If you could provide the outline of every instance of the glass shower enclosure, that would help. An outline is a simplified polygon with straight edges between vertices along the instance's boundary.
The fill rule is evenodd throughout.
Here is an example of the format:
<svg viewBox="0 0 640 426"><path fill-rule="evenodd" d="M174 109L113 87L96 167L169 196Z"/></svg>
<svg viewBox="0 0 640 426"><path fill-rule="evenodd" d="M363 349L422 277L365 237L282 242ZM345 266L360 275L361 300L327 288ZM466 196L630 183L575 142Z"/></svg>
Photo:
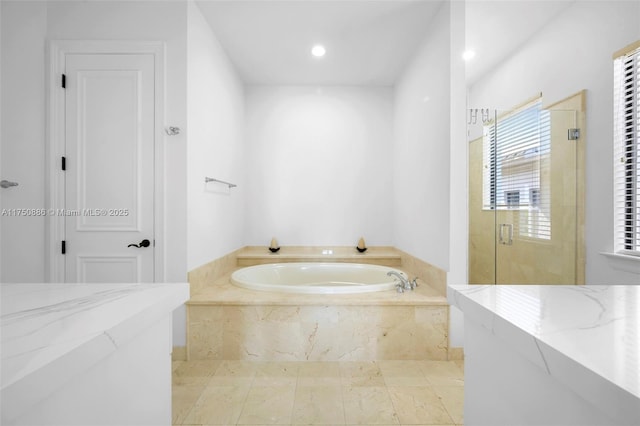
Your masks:
<svg viewBox="0 0 640 426"><path fill-rule="evenodd" d="M571 105L559 104L553 107L543 107L541 97L510 111L487 109L470 110L468 127L470 136L468 165L469 187L469 284L577 284L580 280L579 237L579 194L578 111L564 108Z"/></svg>

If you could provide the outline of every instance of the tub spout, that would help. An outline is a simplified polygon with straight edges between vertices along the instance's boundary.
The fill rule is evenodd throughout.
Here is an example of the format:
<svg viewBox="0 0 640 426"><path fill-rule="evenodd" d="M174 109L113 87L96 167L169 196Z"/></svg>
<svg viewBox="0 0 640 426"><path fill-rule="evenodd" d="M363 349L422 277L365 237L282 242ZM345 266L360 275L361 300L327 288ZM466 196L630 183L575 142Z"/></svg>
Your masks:
<svg viewBox="0 0 640 426"><path fill-rule="evenodd" d="M395 271L389 271L386 276L393 276L399 279L401 281L397 285L398 292L404 292L404 290L412 290L416 288L417 286L416 278L412 281Z"/></svg>

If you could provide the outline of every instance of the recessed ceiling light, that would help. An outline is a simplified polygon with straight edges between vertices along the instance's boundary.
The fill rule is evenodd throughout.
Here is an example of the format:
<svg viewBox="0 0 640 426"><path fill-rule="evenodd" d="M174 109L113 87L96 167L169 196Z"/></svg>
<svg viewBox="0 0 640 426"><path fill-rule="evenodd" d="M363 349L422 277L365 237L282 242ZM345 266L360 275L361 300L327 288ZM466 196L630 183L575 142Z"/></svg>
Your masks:
<svg viewBox="0 0 640 426"><path fill-rule="evenodd" d="M465 51L464 51L462 55L463 60L467 61L475 57L476 53L474 50L470 49L469 49Z"/></svg>
<svg viewBox="0 0 640 426"><path fill-rule="evenodd" d="M326 54L326 50L324 46L322 45L315 45L311 50L312 55L316 57L322 57Z"/></svg>

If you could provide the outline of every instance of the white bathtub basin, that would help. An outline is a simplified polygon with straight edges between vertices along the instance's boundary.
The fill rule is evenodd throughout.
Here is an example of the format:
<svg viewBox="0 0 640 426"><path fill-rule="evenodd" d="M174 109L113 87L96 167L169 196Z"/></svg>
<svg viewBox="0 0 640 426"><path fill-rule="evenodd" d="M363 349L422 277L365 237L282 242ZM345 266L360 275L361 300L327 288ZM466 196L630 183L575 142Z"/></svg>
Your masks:
<svg viewBox="0 0 640 426"><path fill-rule="evenodd" d="M254 290L280 292L314 294L336 294L361 293L394 290L396 283L396 279L387 275L388 271L394 271L406 277L404 273L394 268L367 264L339 263L281 263L279 264L268 264L245 267L234 272L231 277L231 282L240 287Z"/></svg>

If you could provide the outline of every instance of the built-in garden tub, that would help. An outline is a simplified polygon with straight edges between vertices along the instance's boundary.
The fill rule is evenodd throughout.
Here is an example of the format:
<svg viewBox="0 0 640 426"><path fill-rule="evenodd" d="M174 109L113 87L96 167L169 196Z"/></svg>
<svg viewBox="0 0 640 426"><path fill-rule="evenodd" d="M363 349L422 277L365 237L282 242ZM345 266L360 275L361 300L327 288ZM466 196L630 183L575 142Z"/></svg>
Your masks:
<svg viewBox="0 0 640 426"><path fill-rule="evenodd" d="M443 360L448 358L449 306L444 295L429 284L434 276L410 259L403 266L399 256L383 256L388 250L368 250L366 254L339 253L337 249L329 256L285 248L277 254L267 253L261 255L259 250L245 250L223 274L215 267L202 272L201 279L207 283L194 288L187 306L187 359L283 361L363 361L386 360ZM398 278L386 274L392 271L412 279L417 276L419 285L415 290L398 293L395 288Z"/></svg>
<svg viewBox="0 0 640 426"><path fill-rule="evenodd" d="M392 275L395 273L407 278L405 272L389 267L369 264L347 263L301 263L295 262L258 265L243 268L236 271L231 275L231 282L236 285L247 289L265 291L308 294L341 294L364 293L394 290L399 280Z"/></svg>

